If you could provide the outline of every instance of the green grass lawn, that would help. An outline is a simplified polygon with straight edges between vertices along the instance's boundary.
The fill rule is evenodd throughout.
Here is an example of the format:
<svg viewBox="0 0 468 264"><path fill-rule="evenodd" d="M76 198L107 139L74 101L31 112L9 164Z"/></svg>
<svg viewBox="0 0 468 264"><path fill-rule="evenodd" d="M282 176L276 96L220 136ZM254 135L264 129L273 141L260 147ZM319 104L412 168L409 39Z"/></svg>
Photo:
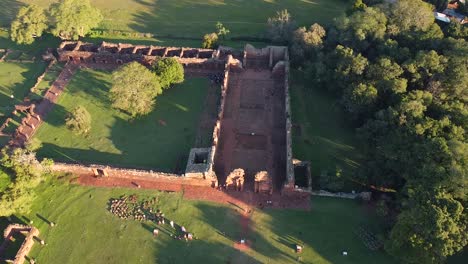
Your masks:
<svg viewBox="0 0 468 264"><path fill-rule="evenodd" d="M91 0L92 4L99 8L103 12L104 18L101 28L106 29L155 33L161 35L184 36L200 37L206 33L213 32L215 23L220 21L231 30L231 36L247 36L264 34L267 18L273 16L277 11L287 8L300 25L309 25L315 22L324 23L330 23L332 19L342 14L349 2L345 0L288 0L276 1L254 0L132 0ZM3 13L0 23L4 25L8 24L21 3L33 3L43 6L48 6L54 0L5 0Z"/></svg>
<svg viewBox="0 0 468 264"><path fill-rule="evenodd" d="M243 228L240 221L240 216L237 207L199 201L182 200L181 194L144 190L112 188L92 188L68 184L68 178L48 180L36 189L38 196L32 208L31 213L18 219L28 222L33 219L34 225L40 229L40 238L45 240L46 246L35 245L29 256L36 258L37 262L50 264L61 263L181 263L295 263L298 256L302 257L302 263L326 264L331 263L393 263L390 257L380 251L369 251L353 233L355 227L361 224L374 225L373 218L355 201L330 198L312 198L312 210L308 212L293 210L255 210L249 225L251 229L244 238L252 242L252 249L242 252L233 248L234 241L240 240ZM170 219L174 220L176 224L183 225L199 239L189 243L173 239L162 233L155 239L152 235L152 230L156 225L152 223L118 219L107 211L107 204L110 198L116 198L124 194L128 195L136 193L140 197L159 197L157 207ZM294 246L297 242L304 246L304 251L299 255L294 252ZM57 223L56 227L50 227L43 219ZM341 254L342 250L347 250L350 254L345 258ZM5 219L0 219L1 228L6 224ZM163 228L170 228L167 224Z"/></svg>
<svg viewBox="0 0 468 264"><path fill-rule="evenodd" d="M177 171L185 168L187 155L195 140L198 123L209 84L207 78L188 78L183 84L175 86L167 90L157 98L155 110L147 116L135 120L131 120L130 116L112 108L108 96L111 74L110 72L91 70L81 70L75 74L54 108L36 134L36 138L42 141L43 146L38 152L39 156L52 158L57 161L73 162L74 161L98 163L129 167L153 168L168 171ZM77 135L66 128L64 121L67 114L78 105L82 105L89 111L92 117L92 128L88 135Z"/></svg>
<svg viewBox="0 0 468 264"><path fill-rule="evenodd" d="M43 73L47 64L42 62L32 63L20 63L0 62L0 120L4 120L3 116L10 114L15 104L21 103L26 95L29 93L31 87L35 84L37 77ZM13 99L9 96L14 95Z"/></svg>
<svg viewBox="0 0 468 264"><path fill-rule="evenodd" d="M290 87L293 129L293 156L298 159L311 161L312 165L311 171L313 178L313 184L315 185L322 171L326 171L334 174L337 168L341 168L343 177L348 178L352 178L359 166L360 153L357 147L357 141L354 130L347 122L345 114L337 104L335 99L324 92L309 86L304 79L302 72L298 71L291 71ZM344 188L356 188L351 184L347 184Z"/></svg>

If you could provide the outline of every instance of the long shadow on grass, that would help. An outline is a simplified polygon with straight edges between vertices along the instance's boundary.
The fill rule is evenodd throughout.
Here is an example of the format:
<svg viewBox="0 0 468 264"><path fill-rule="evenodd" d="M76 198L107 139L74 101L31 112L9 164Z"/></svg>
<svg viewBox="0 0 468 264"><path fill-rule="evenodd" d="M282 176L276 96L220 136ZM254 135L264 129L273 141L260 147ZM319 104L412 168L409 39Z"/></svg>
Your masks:
<svg viewBox="0 0 468 264"><path fill-rule="evenodd" d="M0 25L3 26L8 26L10 23L15 17L18 12L19 8L25 4L19 1L15 0L3 0L1 1L0 2Z"/></svg>
<svg viewBox="0 0 468 264"><path fill-rule="evenodd" d="M241 239L245 239L250 246L250 249L257 255L261 256L261 260L252 259L253 262L244 262L247 263L259 263L266 260L277 260L288 263L295 262L296 258L287 254L273 245L268 241L266 240L266 236L273 235L267 233L263 234L256 230L252 221L253 219L245 220L243 215L242 217L243 210L238 209L238 207L234 205L231 209L225 209L225 211L222 215L226 218L221 221L213 221L213 219L219 219L219 209L207 203L202 203L196 206L203 214L203 220L212 226L217 232L219 234L224 236L230 240L232 245L238 244ZM229 263L237 263L237 256L243 252L236 250L235 254L231 255L231 259ZM292 251L295 245L291 244L288 248Z"/></svg>
<svg viewBox="0 0 468 264"><path fill-rule="evenodd" d="M256 264L261 262L250 256L245 252L233 248L234 242L234 237L238 237L239 224L237 220L238 215L234 211L229 208L202 203L198 208L203 212L203 219L192 219L192 221L184 223L180 223L175 219L171 219L178 224L183 225L197 238L191 241L180 240L171 238L165 243L158 243L158 251L155 255L156 263L233 263ZM163 226L159 226L153 223L142 223L142 226L148 231L148 235L152 235L153 229L157 228L161 230L159 235L156 240L163 236L169 236L169 233L176 233L180 227L176 226L177 230L173 231L167 223ZM213 227L212 229L198 229L201 227L194 225L198 221L202 221ZM223 231L222 235L219 230Z"/></svg>
<svg viewBox="0 0 468 264"><path fill-rule="evenodd" d="M68 84L65 92L74 95L78 95L82 93L88 94L104 105L110 105L110 100L108 96L108 92L110 88L111 84L108 77L108 71L96 70L80 70L78 74L75 74Z"/></svg>
<svg viewBox="0 0 468 264"><path fill-rule="evenodd" d="M137 157L133 157L133 160L129 161L127 160L132 156L127 154L117 154L99 151L95 149L91 146L90 149L81 149L60 147L60 146L50 143L43 143L41 148L37 152L38 156L42 158L51 158L55 161L60 162L81 164L85 165L94 164L100 164L126 168L143 169L147 170L151 169L155 170L155 168L150 166L144 166L148 164L142 162L138 162ZM157 171L172 172L171 170L157 169Z"/></svg>

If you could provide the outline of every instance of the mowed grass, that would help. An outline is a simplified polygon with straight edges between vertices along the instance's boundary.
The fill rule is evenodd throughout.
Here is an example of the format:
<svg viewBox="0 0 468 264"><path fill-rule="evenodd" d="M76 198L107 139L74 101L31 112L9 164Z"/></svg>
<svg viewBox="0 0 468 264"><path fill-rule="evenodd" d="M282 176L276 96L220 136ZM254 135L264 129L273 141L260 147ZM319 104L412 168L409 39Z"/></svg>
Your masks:
<svg viewBox="0 0 468 264"><path fill-rule="evenodd" d="M361 206L354 201L330 198L312 198L312 211L282 210L254 210L247 232L242 225L240 212L237 207L206 202L184 200L180 193L168 193L146 190L111 188L92 188L69 184L67 178L44 181L36 191L38 196L29 215L17 217L26 222L33 220L34 225L40 229L40 238L45 240L46 246L35 245L28 256L35 258L38 263L58 264L71 263L111 263L115 264L134 263L270 263L278 264L297 263L298 256L303 260L299 263L313 263L318 264L339 263L393 263L391 258L381 251L369 251L354 233L354 229L361 224L372 226L376 223L372 215L367 215ZM157 238L153 238L152 231L157 225L151 222L139 222L131 220L122 220L109 213L107 209L109 199L125 195L137 194L140 198L158 196L157 207L170 219L179 225L183 225L199 239L188 242L176 240L161 232ZM246 238L251 244L251 249L244 251L237 251L232 245L241 238ZM296 242L304 246L304 251L300 254L293 252ZM342 250L347 250L349 254L346 258L341 255ZM46 221L53 221L57 225L51 228ZM162 228L169 229L167 222Z"/></svg>
<svg viewBox="0 0 468 264"><path fill-rule="evenodd" d="M154 33L163 35L200 37L204 34L215 31L215 22L220 21L231 30L231 36L241 36L262 35L265 30L267 19L275 15L278 10L288 9L299 25L309 25L315 22L325 24L329 23L336 17L342 15L349 1L345 0L239 0L114 0L91 0L91 3L103 12L104 20L101 24L100 28L108 30L122 30ZM7 24L11 19L12 15L21 3L34 3L45 7L56 1L48 0L4 0L11 3L4 4L5 8L2 24Z"/></svg>
<svg viewBox="0 0 468 264"><path fill-rule="evenodd" d="M29 93L31 87L35 84L37 77L43 73L47 64L43 62L32 63L0 62L0 120L4 120L3 116L10 114L15 104L21 103L26 95ZM12 94L15 98L10 98Z"/></svg>
<svg viewBox="0 0 468 264"><path fill-rule="evenodd" d="M209 84L207 78L187 78L184 83L170 88L157 97L155 110L148 115L134 120L127 114L112 108L108 96L108 92L111 86L111 72L87 69L79 71L75 74L44 123L38 130L35 137L43 142L43 146L38 152L39 156L52 158L57 161L95 163L108 164L117 166L156 169L167 171L179 171L185 167L188 154L195 141L197 128ZM90 113L92 118L92 127L88 135L78 135L66 128L65 121L66 115L79 105L83 105Z"/></svg>
<svg viewBox="0 0 468 264"><path fill-rule="evenodd" d="M357 146L358 142L355 134L355 130L350 126L344 113L334 98L322 91L307 84L302 72L298 71L291 71L290 88L293 129L293 156L298 159L303 160L309 160L313 164L311 170L314 186L320 177L321 172L325 171L329 174L335 175L337 169L342 170L341 175L347 179L352 179L360 165L360 159L361 155ZM351 188L350 184L346 184L344 188Z"/></svg>

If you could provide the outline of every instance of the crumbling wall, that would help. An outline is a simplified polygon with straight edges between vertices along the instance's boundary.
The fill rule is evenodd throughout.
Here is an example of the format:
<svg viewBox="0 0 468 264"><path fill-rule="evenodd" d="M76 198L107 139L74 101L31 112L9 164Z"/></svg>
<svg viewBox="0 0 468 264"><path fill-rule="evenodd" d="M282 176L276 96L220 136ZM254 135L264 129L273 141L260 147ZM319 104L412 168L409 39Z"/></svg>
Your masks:
<svg viewBox="0 0 468 264"><path fill-rule="evenodd" d="M212 142L213 142L209 158L210 164L209 168L209 172L213 178L217 178L214 172L214 161L216 153L218 146L223 117L225 109L225 104L229 80L229 74L231 70L239 67L239 62L233 59L232 55L228 55L227 60L225 66L223 82L221 88L221 94L220 103L219 107L218 114L213 131Z"/></svg>
<svg viewBox="0 0 468 264"><path fill-rule="evenodd" d="M79 175L94 175L93 170L100 170L105 171L106 177L115 178L123 178L137 180L138 178L142 179L153 180L157 180L160 182L165 182L169 183L180 184L204 186L211 186L212 183L210 179L189 178L178 174L158 172L150 170L143 170L119 168L103 165L94 164L88 165L71 164L61 163L55 163L52 167L52 171L67 173L71 173Z"/></svg>
<svg viewBox="0 0 468 264"><path fill-rule="evenodd" d="M4 231L4 241L0 247L0 252L4 251L11 238L15 233L21 232L22 233L27 232L27 235L25 239L17 253L14 259L11 263L16 264L23 264L25 260L26 255L28 254L32 247L34 243L34 237L39 236L39 230L34 227L17 224L9 224Z"/></svg>
<svg viewBox="0 0 468 264"><path fill-rule="evenodd" d="M61 43L57 51L59 61L71 61L77 63L92 63L115 64L120 64L137 61L147 65L151 65L155 61L161 58L170 57L176 58L185 68L204 68L208 70L223 70L225 61L216 57L216 50L208 49L180 47L168 47L137 45L130 44L102 42L101 46L90 43L66 41Z"/></svg>

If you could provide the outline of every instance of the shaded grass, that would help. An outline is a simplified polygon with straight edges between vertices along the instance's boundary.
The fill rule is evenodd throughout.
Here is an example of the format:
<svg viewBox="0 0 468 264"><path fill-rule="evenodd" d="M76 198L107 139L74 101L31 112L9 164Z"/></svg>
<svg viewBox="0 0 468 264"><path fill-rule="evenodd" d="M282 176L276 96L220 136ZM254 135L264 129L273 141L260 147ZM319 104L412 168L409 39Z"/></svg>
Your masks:
<svg viewBox="0 0 468 264"><path fill-rule="evenodd" d="M39 156L52 158L58 161L100 163L127 167L148 168L155 168L166 171L179 171L185 168L187 155L194 143L198 123L209 84L207 78L189 78L183 84L170 88L157 98L155 110L148 115L131 121L130 116L112 108L108 96L111 72L88 70L81 70L75 74L52 111L47 117L44 124L37 130L36 137L43 142L43 146L38 152ZM88 135L77 135L66 128L64 121L67 114L78 105L82 105L90 112L92 119L92 128Z"/></svg>
<svg viewBox="0 0 468 264"><path fill-rule="evenodd" d="M240 36L263 35L268 17L274 16L277 11L287 8L300 25L309 25L315 22L326 24L331 22L333 18L343 14L348 1L344 0L288 0L276 1L254 0L139 0L91 0L91 3L102 11L104 19L100 27L105 30L122 30L154 33L164 36L170 35L175 36L193 36L200 37L204 34L215 31L215 23L220 20L231 32L231 36ZM54 0L20 0L25 3L33 3L46 7ZM4 21L8 21L7 17Z"/></svg>
<svg viewBox="0 0 468 264"><path fill-rule="evenodd" d="M57 62L52 66L38 85L35 90L31 99L38 99L36 100L42 99L46 92L51 86L57 78L63 69L64 65L63 63L59 63Z"/></svg>
<svg viewBox="0 0 468 264"><path fill-rule="evenodd" d="M8 245L2 255L7 259L14 259L16 255L16 254L21 247L22 244L26 238L26 236L20 232L17 232L13 234L13 235L10 239L10 241Z"/></svg>
<svg viewBox="0 0 468 264"><path fill-rule="evenodd" d="M304 263L392 263L391 259L385 254L379 251L375 252L368 250L353 233L353 229L360 224L375 225L373 216L367 214L355 201L330 198L313 198L313 209L309 212L290 210L258 210L253 213L248 233L243 233L244 228L240 221L239 209L234 206L198 201L183 200L180 193L168 193L151 190L112 188L93 188L68 184L68 178L46 180L35 190L38 195L30 213L15 220L28 222L33 219L34 224L40 231L40 238L45 240L47 246L40 246L37 242L29 255L41 263L225 263L295 263L299 255ZM116 198L124 195L137 194L139 198L158 196L157 207L164 213L166 218L173 220L178 225L183 225L198 238L188 243L170 238L163 230L157 238L152 237L152 229L157 226L153 223L119 219L107 211L109 198ZM242 237L251 242L251 250L239 251L232 247ZM305 247L303 253L295 254L294 247L297 242ZM341 254L342 250L347 250L350 254L345 258ZM159 228L166 230L171 228L167 223ZM51 221L57 224L52 228L47 223ZM5 226L4 219L0 218L0 224Z"/></svg>
<svg viewBox="0 0 468 264"><path fill-rule="evenodd" d="M42 185L36 193L40 194L28 218L33 220L41 232L40 237L46 241L47 246L43 247L36 245L30 255L36 258L38 262L51 264L56 263L179 263L184 260L197 263L221 263L225 257L234 254L234 250L228 246L232 243L228 239L217 233L211 225L215 223L227 232L233 232L238 228L236 212L225 206L201 202L192 202L182 201L180 193L166 193L154 191L139 191L118 188L110 189L103 189L87 188L54 181ZM176 224L184 226L199 239L188 243L184 241L175 240L162 232L157 238L153 238L152 231L156 225L150 222L139 222L131 220L121 220L111 214L107 211L107 204L110 198L117 198L124 194L130 195L137 192L140 198L158 196L158 208L164 213L166 218L174 220ZM206 211L200 209L206 207L217 214L210 214L211 219L208 223L204 217ZM50 228L46 222L40 219L38 215L49 221L57 223L56 227ZM207 252L217 253L207 257ZM169 229L167 222L163 229Z"/></svg>
<svg viewBox="0 0 468 264"><path fill-rule="evenodd" d="M42 62L32 63L20 63L0 62L0 120L3 120L3 116L11 113L14 105L22 102L24 98L29 92L31 87L35 84L37 77L43 73L47 64ZM14 95L13 99L9 96Z"/></svg>
<svg viewBox="0 0 468 264"><path fill-rule="evenodd" d="M382 251L372 251L366 248L363 242L354 234L354 230L360 225L364 225L374 232L381 232L376 220L372 214L366 212L356 201L343 199L318 197L312 197L312 212L289 210L274 210L256 211L253 216L254 232L252 239L262 243L255 243L254 249L262 254L261 263L295 263L299 256L304 263L394 263L390 257ZM304 246L303 252L299 254L295 253L295 244ZM344 250L348 251L348 256L341 256Z"/></svg>
<svg viewBox="0 0 468 264"><path fill-rule="evenodd" d="M17 44L10 40L9 33L6 28L0 28L0 49L11 49L20 51L24 53L24 55L27 59L31 59L33 57L40 60L40 56L45 52L47 48L57 48L60 42L60 39L53 36L49 34L45 34L41 37L36 39L31 45L25 45Z"/></svg>
<svg viewBox="0 0 468 264"><path fill-rule="evenodd" d="M330 174L335 174L337 168L342 170L342 177L349 179L353 178L360 164L361 154L357 146L357 140L353 127L347 123L345 114L337 104L335 99L323 92L308 85L305 80L302 72L298 71L292 71L290 87L293 129L293 156L298 159L311 161L312 166L311 171L313 179L313 188L317 188L318 180L322 171L326 171ZM348 181L345 188L348 192L359 187Z"/></svg>

